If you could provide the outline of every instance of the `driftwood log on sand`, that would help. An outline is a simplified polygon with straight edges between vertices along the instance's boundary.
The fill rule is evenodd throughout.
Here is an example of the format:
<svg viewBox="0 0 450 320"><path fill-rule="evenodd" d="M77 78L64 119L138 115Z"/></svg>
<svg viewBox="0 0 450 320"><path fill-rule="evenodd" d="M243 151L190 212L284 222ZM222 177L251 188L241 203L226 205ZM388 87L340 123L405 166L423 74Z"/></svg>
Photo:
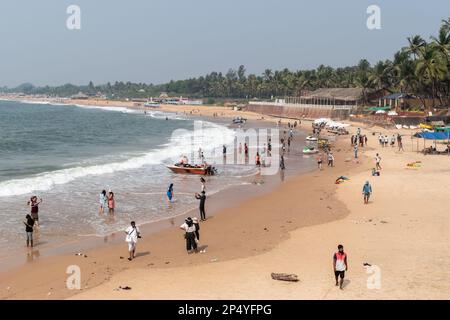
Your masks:
<svg viewBox="0 0 450 320"><path fill-rule="evenodd" d="M297 282L299 281L298 276L294 274L278 273L271 273L271 275L272 279L277 280L284 281Z"/></svg>

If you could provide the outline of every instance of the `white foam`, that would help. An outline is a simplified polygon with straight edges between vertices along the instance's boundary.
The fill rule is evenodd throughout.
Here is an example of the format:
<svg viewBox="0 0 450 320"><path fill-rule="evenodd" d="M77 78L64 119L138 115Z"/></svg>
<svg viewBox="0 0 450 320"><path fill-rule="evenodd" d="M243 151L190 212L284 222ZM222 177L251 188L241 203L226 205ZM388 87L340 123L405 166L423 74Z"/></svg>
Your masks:
<svg viewBox="0 0 450 320"><path fill-rule="evenodd" d="M176 135L171 137L170 142L157 149L153 149L139 156L134 156L124 161L85 166L80 166L43 173L26 178L20 179L14 179L0 182L0 197L3 197L27 194L38 191L46 191L51 190L54 186L68 183L75 180L88 176L96 176L129 170L138 169L144 166L162 164L165 160L172 159L178 159L181 154L186 154L194 151L199 148L195 146L199 141L186 142L191 141L192 132ZM211 150L220 146L224 143L230 143L234 138L234 132L226 127L208 122L204 123L204 129L202 139L202 149L206 151Z"/></svg>

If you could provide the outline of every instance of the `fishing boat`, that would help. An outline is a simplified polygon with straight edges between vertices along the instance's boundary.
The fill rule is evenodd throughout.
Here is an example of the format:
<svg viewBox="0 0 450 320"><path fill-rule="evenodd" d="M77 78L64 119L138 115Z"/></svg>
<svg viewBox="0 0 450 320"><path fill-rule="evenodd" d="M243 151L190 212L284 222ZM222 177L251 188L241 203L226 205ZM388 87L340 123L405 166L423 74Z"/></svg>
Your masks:
<svg viewBox="0 0 450 320"><path fill-rule="evenodd" d="M306 141L316 141L319 139L317 137L311 136L307 136L306 139Z"/></svg>
<svg viewBox="0 0 450 320"><path fill-rule="evenodd" d="M167 165L167 168L171 170L171 171L175 173L186 174L207 175L212 175L215 173L215 169L211 166L209 165L206 167L194 165Z"/></svg>
<svg viewBox="0 0 450 320"><path fill-rule="evenodd" d="M319 152L319 150L313 147L305 147L302 152L304 153L302 154L315 154Z"/></svg>
<svg viewBox="0 0 450 320"><path fill-rule="evenodd" d="M233 119L233 123L236 124L246 124L244 123L248 120L246 119L241 117L237 117Z"/></svg>
<svg viewBox="0 0 450 320"><path fill-rule="evenodd" d="M151 99L144 104L145 107L154 108L158 108L160 107L160 103L159 103L155 101L152 100L154 99Z"/></svg>

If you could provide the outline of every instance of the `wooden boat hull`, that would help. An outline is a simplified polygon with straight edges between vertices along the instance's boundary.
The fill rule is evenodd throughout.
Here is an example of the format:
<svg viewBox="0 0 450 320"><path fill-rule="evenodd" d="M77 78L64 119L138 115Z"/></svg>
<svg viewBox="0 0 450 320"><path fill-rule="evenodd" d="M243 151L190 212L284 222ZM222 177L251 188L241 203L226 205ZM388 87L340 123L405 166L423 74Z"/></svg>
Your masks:
<svg viewBox="0 0 450 320"><path fill-rule="evenodd" d="M195 168L191 167L173 166L167 166L168 169L175 173L186 174L207 175L207 169L205 168Z"/></svg>

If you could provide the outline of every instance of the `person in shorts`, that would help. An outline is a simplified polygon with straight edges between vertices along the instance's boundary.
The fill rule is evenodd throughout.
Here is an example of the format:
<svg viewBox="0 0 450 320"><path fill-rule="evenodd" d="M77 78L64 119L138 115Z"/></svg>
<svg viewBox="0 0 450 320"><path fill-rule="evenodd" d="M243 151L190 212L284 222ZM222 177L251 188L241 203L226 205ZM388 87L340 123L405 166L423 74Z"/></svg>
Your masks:
<svg viewBox="0 0 450 320"><path fill-rule="evenodd" d="M31 216L30 214L27 214L24 221L23 222L25 226L26 230L26 243L27 247L33 247L33 229L35 222L35 221Z"/></svg>
<svg viewBox="0 0 450 320"><path fill-rule="evenodd" d="M341 291L343 289L343 285L345 274L345 273L348 269L347 255L344 251L343 245L339 244L338 246L338 250L333 256L333 268L336 282L335 285L340 287Z"/></svg>

